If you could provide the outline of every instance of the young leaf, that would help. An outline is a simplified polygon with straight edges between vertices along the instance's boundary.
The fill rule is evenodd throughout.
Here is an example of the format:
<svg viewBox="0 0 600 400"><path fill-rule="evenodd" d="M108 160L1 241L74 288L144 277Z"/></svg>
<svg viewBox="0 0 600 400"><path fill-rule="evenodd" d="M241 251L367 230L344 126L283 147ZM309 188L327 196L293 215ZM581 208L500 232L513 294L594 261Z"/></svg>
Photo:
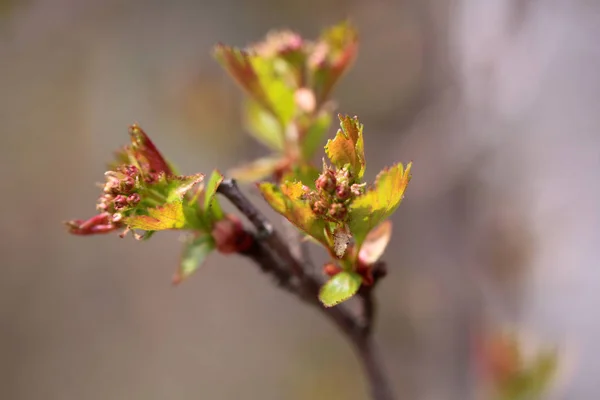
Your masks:
<svg viewBox="0 0 600 400"><path fill-rule="evenodd" d="M258 187L265 199L274 210L285 217L294 225L319 242L328 248L328 240L325 234L325 222L313 213L308 202L299 198L299 183L287 184L280 188L271 183L261 183Z"/></svg>
<svg viewBox="0 0 600 400"><path fill-rule="evenodd" d="M250 163L230 170L228 175L237 180L243 182L255 182L266 179L268 177L272 176L284 160L279 157L264 157L256 160Z"/></svg>
<svg viewBox="0 0 600 400"><path fill-rule="evenodd" d="M139 164L143 166L142 170L147 172L164 173L168 176L174 174L170 166L144 131L136 124L133 124L129 129L132 145L131 153L135 158Z"/></svg>
<svg viewBox="0 0 600 400"><path fill-rule="evenodd" d="M295 88L286 82L285 76L287 72L287 64L283 63L278 63L278 59L267 59L257 56L252 56L251 61L252 65L259 79L261 86L266 94L267 103L267 107L277 119L284 129L290 123L296 112Z"/></svg>
<svg viewBox="0 0 600 400"><path fill-rule="evenodd" d="M332 307L352 297L357 292L360 287L362 280L361 276L354 272L342 271L334 276L322 286L318 297L325 307Z"/></svg>
<svg viewBox="0 0 600 400"><path fill-rule="evenodd" d="M302 155L304 160L310 160L314 155L321 144L324 136L330 126L332 121L331 115L328 111L324 110L319 113L303 137L301 145Z"/></svg>
<svg viewBox="0 0 600 400"><path fill-rule="evenodd" d="M238 49L222 45L215 47L214 54L217 59L242 87L248 95L275 117L281 125L282 129L288 125L295 113L295 88L286 82L285 76L292 71L287 71L285 62L279 63L277 58L267 58Z"/></svg>
<svg viewBox="0 0 600 400"><path fill-rule="evenodd" d="M186 227L186 219L184 213L182 201L176 201L159 207L147 209L148 215L133 215L126 218L125 221L129 228L134 229L139 229L149 231L176 229L182 229Z"/></svg>
<svg viewBox="0 0 600 400"><path fill-rule="evenodd" d="M214 242L210 235L200 235L185 243L179 267L173 279L173 284L178 284L186 279L200 267L209 253L216 248Z"/></svg>
<svg viewBox="0 0 600 400"><path fill-rule="evenodd" d="M223 218L223 213L219 203L215 197L216 192L218 187L224 179L223 175L217 170L214 170L208 182L205 190L204 199L204 211L209 218L210 221L214 221L219 220Z"/></svg>
<svg viewBox="0 0 600 400"><path fill-rule="evenodd" d="M245 125L247 130L259 141L269 148L275 151L283 151L285 139L284 136L284 132L280 123L274 116L254 100L248 100L245 108Z"/></svg>
<svg viewBox="0 0 600 400"><path fill-rule="evenodd" d="M309 58L309 67L312 72L312 84L317 95L317 99L319 104L323 103L329 96L332 89L339 79L349 68L352 64L356 56L358 49L358 35L356 30L347 22L343 22L324 31Z"/></svg>
<svg viewBox="0 0 600 400"><path fill-rule="evenodd" d="M205 175L201 174L194 174L196 175L172 177L167 178L163 181L159 181L159 184L151 186L152 190L158 190L164 192L166 199L166 203L170 203L176 200L181 200L194 186L203 181Z"/></svg>
<svg viewBox="0 0 600 400"><path fill-rule="evenodd" d="M361 262L366 265L370 265L378 261L383 254L390 240L392 231L392 224L390 220L385 220L374 229L368 233L363 244L360 249L358 257Z"/></svg>
<svg viewBox="0 0 600 400"><path fill-rule="evenodd" d="M328 141L325 147L326 153L333 164L340 169L349 164L352 172L357 179L361 179L364 174L366 166L364 154L363 127L359 122L357 117L352 118L339 114L341 129L339 129L334 139Z"/></svg>
<svg viewBox="0 0 600 400"><path fill-rule="evenodd" d="M378 176L375 183L375 187L353 201L350 207L350 228L357 244L357 248L360 248L368 233L380 223L389 217L396 209L399 205L404 195L405 190L410 178L411 162L404 171L403 164L399 163L394 166L381 172Z"/></svg>
<svg viewBox="0 0 600 400"><path fill-rule="evenodd" d="M214 49L213 54L217 60L246 92L247 94L264 107L269 108L269 101L264 89L261 85L259 78L252 65L252 56L246 51L232 47L223 45L217 45Z"/></svg>

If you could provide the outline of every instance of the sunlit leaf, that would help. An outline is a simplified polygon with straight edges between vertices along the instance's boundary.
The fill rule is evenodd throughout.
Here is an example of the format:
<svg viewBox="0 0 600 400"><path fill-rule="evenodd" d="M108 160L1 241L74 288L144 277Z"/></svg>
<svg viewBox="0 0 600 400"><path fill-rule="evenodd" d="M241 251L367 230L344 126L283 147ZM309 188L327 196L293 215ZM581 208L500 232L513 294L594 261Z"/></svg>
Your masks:
<svg viewBox="0 0 600 400"><path fill-rule="evenodd" d="M304 193L303 184L300 182L287 182L281 185L281 191L291 200L299 200Z"/></svg>
<svg viewBox="0 0 600 400"><path fill-rule="evenodd" d="M273 150L280 151L284 150L284 142L285 140L283 128L275 116L255 101L251 100L246 101L245 114L245 124L246 128L255 138L266 146Z"/></svg>
<svg viewBox="0 0 600 400"><path fill-rule="evenodd" d="M358 257L363 264L370 265L378 261L383 254L390 240L392 231L392 224L390 220L385 220L374 229L368 233L360 249Z"/></svg>
<svg viewBox="0 0 600 400"><path fill-rule="evenodd" d="M321 219L316 217L307 201L296 198L292 199L279 188L275 185L270 183L262 183L258 186L265 199L274 210L289 220L290 222L310 236L327 247L328 241L325 235L325 222ZM286 187L286 191L295 196L298 192L298 187L296 183L292 186Z"/></svg>
<svg viewBox="0 0 600 400"><path fill-rule="evenodd" d="M366 167L364 153L363 126L359 121L357 117L352 118L348 116L344 116L338 115L340 121L341 129L339 129L335 137L327 142L325 149L327 155L331 161L336 167L341 168L346 165L350 165L351 171L358 179L362 178Z"/></svg>
<svg viewBox="0 0 600 400"><path fill-rule="evenodd" d="M186 220L183 209L183 203L180 201L176 201L159 207L146 209L147 215L133 215L126 218L126 224L132 229L138 229L150 231L174 229L181 229L186 227Z"/></svg>
<svg viewBox="0 0 600 400"><path fill-rule="evenodd" d="M210 235L202 235L187 241L184 246L179 267L173 279L173 283L177 284L188 278L191 275L200 267L210 252L215 249L214 241Z"/></svg>
<svg viewBox="0 0 600 400"><path fill-rule="evenodd" d="M331 307L349 299L357 292L360 287L362 280L361 276L355 272L343 271L334 276L322 286L318 297L325 307Z"/></svg>
<svg viewBox="0 0 600 400"><path fill-rule="evenodd" d="M217 190L224 178L222 174L218 170L214 170L206 186L204 197L204 211L211 221L215 221L223 218L223 213L219 203L215 196Z"/></svg>
<svg viewBox="0 0 600 400"><path fill-rule="evenodd" d="M201 174L196 174L196 175L172 177L166 179L164 187L157 185L152 186L154 190L163 190L166 198L166 202L169 203L177 200L181 200L194 186L203 181L205 175Z"/></svg>
<svg viewBox="0 0 600 400"><path fill-rule="evenodd" d="M404 171L403 164L399 163L394 166L381 172L378 176L375 183L375 187L353 201L350 207L350 216L349 225L358 247L360 248L368 233L380 223L386 219L396 210L404 196L405 189L410 179L411 162Z"/></svg>

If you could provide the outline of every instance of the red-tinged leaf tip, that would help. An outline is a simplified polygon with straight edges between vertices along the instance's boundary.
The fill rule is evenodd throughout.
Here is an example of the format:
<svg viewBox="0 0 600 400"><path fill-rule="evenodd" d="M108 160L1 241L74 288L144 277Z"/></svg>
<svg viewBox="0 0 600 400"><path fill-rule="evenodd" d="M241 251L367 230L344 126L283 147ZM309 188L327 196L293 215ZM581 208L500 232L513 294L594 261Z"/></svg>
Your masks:
<svg viewBox="0 0 600 400"><path fill-rule="evenodd" d="M131 137L132 147L132 151L135 158L142 167L143 170L149 173L163 173L169 176L173 175L173 172L165 159L145 132L135 123L129 127L129 132Z"/></svg>
<svg viewBox="0 0 600 400"><path fill-rule="evenodd" d="M351 66L355 60L358 49L358 36L357 32L350 23L346 21L328 29L322 34L309 57L308 62L309 67L313 72L313 83L319 105L327 100L331 91L339 79Z"/></svg>

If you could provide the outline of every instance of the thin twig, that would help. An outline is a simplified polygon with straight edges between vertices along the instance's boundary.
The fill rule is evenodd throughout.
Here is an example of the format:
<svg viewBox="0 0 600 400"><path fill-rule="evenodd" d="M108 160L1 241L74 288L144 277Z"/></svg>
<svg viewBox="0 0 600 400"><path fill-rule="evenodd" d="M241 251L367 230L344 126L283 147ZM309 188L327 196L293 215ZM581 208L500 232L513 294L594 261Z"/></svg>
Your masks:
<svg viewBox="0 0 600 400"><path fill-rule="evenodd" d="M289 267L298 278L302 280L304 277L304 272L301 264L294 258L285 242L281 237L274 229L272 225L248 199L243 195L234 179L225 179L219 186L217 191L225 196L241 213L245 215L248 219L256 228L260 237L264 238L264 240L289 266Z"/></svg>
<svg viewBox="0 0 600 400"><path fill-rule="evenodd" d="M381 263L374 266L373 273L374 281L373 285L360 291L358 296L361 301L363 310L362 316L358 316L352 313L344 303L330 308L324 307L318 299L319 291L322 283L314 274L306 272L302 263L292 253L289 247L270 223L241 192L234 180L229 179L222 182L217 191L228 199L257 228L257 234L253 235L255 240L251 248L241 254L250 258L265 272L273 275L281 287L294 294L304 302L317 308L338 327L343 334L351 341L368 379L372 400L394 400L390 382L386 378L383 365L378 358L372 342L371 333L376 309L372 291L378 280L385 275L385 266Z"/></svg>

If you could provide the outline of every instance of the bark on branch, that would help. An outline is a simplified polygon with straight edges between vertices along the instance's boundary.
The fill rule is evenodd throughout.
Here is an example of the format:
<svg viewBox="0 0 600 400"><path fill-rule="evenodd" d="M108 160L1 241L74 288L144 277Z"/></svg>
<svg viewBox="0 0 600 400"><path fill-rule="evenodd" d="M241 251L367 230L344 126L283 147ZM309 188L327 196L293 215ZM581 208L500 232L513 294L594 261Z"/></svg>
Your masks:
<svg viewBox="0 0 600 400"><path fill-rule="evenodd" d="M286 242L269 221L249 200L241 191L234 180L226 179L220 185L217 191L231 202L250 222L257 231L253 234L255 240L250 249L242 253L260 267L262 271L273 276L280 287L295 295L304 302L315 307L334 323L351 342L368 380L372 400L394 400L393 392L382 363L373 344L372 335L376 306L373 296L374 285L362 288L357 295L362 310L359 315L352 313L345 303L329 308L324 307L318 299L319 290L323 282L311 272L308 261L301 262L294 254ZM374 267L373 274L375 282L385 274L385 266L381 263Z"/></svg>

